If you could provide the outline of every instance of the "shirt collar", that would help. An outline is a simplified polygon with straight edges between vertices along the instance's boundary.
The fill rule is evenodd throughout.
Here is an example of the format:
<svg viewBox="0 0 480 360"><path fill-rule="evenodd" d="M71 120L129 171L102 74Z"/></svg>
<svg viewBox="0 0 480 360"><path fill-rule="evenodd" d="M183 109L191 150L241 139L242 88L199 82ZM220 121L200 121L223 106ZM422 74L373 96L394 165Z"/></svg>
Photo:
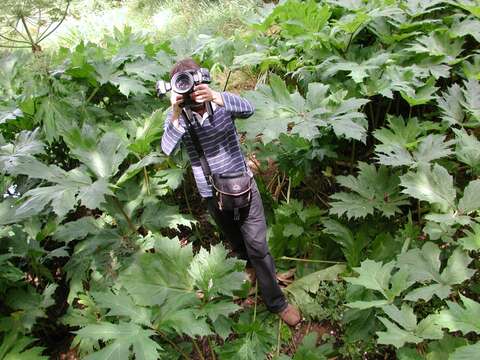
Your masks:
<svg viewBox="0 0 480 360"><path fill-rule="evenodd" d="M209 115L207 111L204 112L203 116L199 116L201 115L194 111L192 111L193 114L200 125L201 126L209 124L208 117ZM214 111L215 111L217 107L217 106L218 105L213 102L211 102L213 112Z"/></svg>

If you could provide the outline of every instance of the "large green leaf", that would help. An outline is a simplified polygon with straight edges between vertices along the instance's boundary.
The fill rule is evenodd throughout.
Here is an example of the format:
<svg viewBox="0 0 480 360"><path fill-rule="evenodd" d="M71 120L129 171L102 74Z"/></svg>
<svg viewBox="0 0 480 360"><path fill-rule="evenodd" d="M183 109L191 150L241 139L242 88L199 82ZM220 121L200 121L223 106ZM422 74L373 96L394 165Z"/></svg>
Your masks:
<svg viewBox="0 0 480 360"><path fill-rule="evenodd" d="M458 160L470 166L476 173L480 173L480 141L473 135L468 134L464 129L452 129L455 133L456 137L455 136L456 144L455 153Z"/></svg>
<svg viewBox="0 0 480 360"><path fill-rule="evenodd" d="M435 295L442 299L447 298L452 290L452 285L459 284L473 276L476 271L467 267L473 261L466 253L458 247L449 258L446 267L440 273L441 263L440 257L441 251L433 242L428 242L420 249L413 249L398 256L398 265L410 272L410 277L416 281L424 283L432 280L434 284L424 286L416 289L405 296L405 300L414 301L421 299L428 301Z"/></svg>
<svg viewBox="0 0 480 360"><path fill-rule="evenodd" d="M428 166L420 166L415 174L410 172L400 177L401 181L401 185L406 188L402 192L412 196L420 200L426 201L433 204L437 204L445 211L455 207L456 192L453 183L453 179L446 169L440 165L434 164L433 169Z"/></svg>
<svg viewBox="0 0 480 360"><path fill-rule="evenodd" d="M18 164L22 162L22 158L28 158L34 155L44 153L44 145L39 139L39 128L32 132L24 131L18 133L14 142L12 143L0 143L0 172L2 173L15 174L15 169Z"/></svg>
<svg viewBox="0 0 480 360"><path fill-rule="evenodd" d="M406 198L399 194L399 178L385 167L379 167L378 169L373 165L360 162L359 165L359 174L357 177L351 176L338 176L337 179L341 185L351 190L353 192L337 192L330 197L335 201L330 202L331 207L329 213L341 216L344 214L349 218L360 218L374 214L374 209L388 217L392 216L400 210L399 206L407 204Z"/></svg>
<svg viewBox="0 0 480 360"><path fill-rule="evenodd" d="M460 331L465 335L471 332L475 332L476 334L480 334L480 303L476 302L473 300L460 294L460 297L463 303L464 307L452 301L447 301L448 309L443 310L439 313L436 321L440 326L448 329L451 332Z"/></svg>
<svg viewBox="0 0 480 360"><path fill-rule="evenodd" d="M116 324L101 322L100 323L88 325L77 331L76 330L77 337L95 340L102 340L109 343L104 348L85 357L84 359L95 360L107 360L128 360L130 357L130 347L132 347L132 352L138 360L157 360L159 356L158 351L162 349L159 344L150 338L156 333L149 329L145 329L138 325L133 323L122 323Z"/></svg>
<svg viewBox="0 0 480 360"><path fill-rule="evenodd" d="M55 184L53 185L34 188L26 192L21 199L25 200L16 210L17 215L21 217L36 214L42 211L47 205L51 204L55 213L62 218L80 202L87 207L93 209L99 207L105 200L105 195L112 194L105 179L100 179L94 182L85 173L85 169L81 167L69 171L65 171L53 165L47 166L40 162L34 158L22 158L22 162L16 165L14 172L18 174L23 174L33 178L43 179Z"/></svg>
<svg viewBox="0 0 480 360"><path fill-rule="evenodd" d="M94 292L91 294L99 307L104 308L108 308L109 310L106 316L126 316L133 322L141 325L145 325L149 326L151 323L151 313L148 309L134 303L131 297L124 291L120 291L116 294L108 291L106 292Z"/></svg>
<svg viewBox="0 0 480 360"><path fill-rule="evenodd" d="M166 238L159 238L157 242L157 252L140 254L135 262L130 265L120 276L120 282L127 290L137 304L146 306L161 305L168 299L172 297L176 298L186 293L194 293L193 282L188 273L188 269L193 259L192 246L190 245L181 248L179 241Z"/></svg>
<svg viewBox="0 0 480 360"><path fill-rule="evenodd" d="M381 263L370 260L366 260L361 263L361 266L353 269L360 275L357 277L344 277L345 281L356 285L360 285L368 289L379 291L383 296L385 300L359 301L348 303L347 305L354 308L365 309L371 307L380 307L392 303L396 296L400 295L405 290L409 288L414 282L411 278L409 273L403 269L401 269L392 275L392 270L396 267L395 262L390 262L384 265Z"/></svg>
<svg viewBox="0 0 480 360"><path fill-rule="evenodd" d="M473 359L478 356L478 355L480 351L480 342L478 342L472 345L468 345L457 348L451 355L449 359L450 360L469 360Z"/></svg>
<svg viewBox="0 0 480 360"><path fill-rule="evenodd" d="M480 249L480 224L475 222L471 226L471 230L467 229L463 230L465 234L466 235L458 240L458 241L462 247L466 250L476 251Z"/></svg>
<svg viewBox="0 0 480 360"><path fill-rule="evenodd" d="M180 226L184 226L190 228L196 223L196 220L190 215L180 213L178 206L163 205L159 206L158 202L149 202L146 207L142 215L141 220L143 225L152 230L158 230L168 228L180 230Z"/></svg>
<svg viewBox="0 0 480 360"><path fill-rule="evenodd" d="M296 133L307 139L311 139L321 134L320 128L332 129L335 135L365 142L366 136L366 126L365 115L359 112L359 108L369 101L363 99L347 97L347 92L343 91L328 94L329 86L318 83L310 83L305 99L297 92L290 94L284 82L277 75L271 75L269 86L263 85L259 86L257 91L247 93L247 97L254 103L256 110L254 117L238 124L241 130L246 131L248 137L254 138L261 134L264 142L266 143L278 138L280 134L288 132L289 124L293 124L292 133Z"/></svg>
<svg viewBox="0 0 480 360"><path fill-rule="evenodd" d="M216 297L220 294L227 295L233 295L232 291L239 290L246 279L243 272L244 262L234 258L228 258L226 249L221 245L217 245L210 248L210 252L208 252L202 247L189 266L188 272L194 282L194 286L202 290L207 299Z"/></svg>
<svg viewBox="0 0 480 360"><path fill-rule="evenodd" d="M108 178L116 174L120 165L128 154L125 141L116 134L112 132L108 132L97 138L96 130L86 124L81 130L77 128L70 131L66 134L65 139L71 150L72 155L77 158L83 163L99 178Z"/></svg>
<svg viewBox="0 0 480 360"><path fill-rule="evenodd" d="M412 308L404 303L400 310L394 305L387 305L382 308L384 311L395 323L383 317L379 317L380 321L385 325L387 331L377 332L378 338L378 343L383 344L392 345L399 349L406 343L413 343L417 344L427 339L440 339L443 337L443 333L440 327L435 322L435 316L429 316L417 323L417 318Z"/></svg>

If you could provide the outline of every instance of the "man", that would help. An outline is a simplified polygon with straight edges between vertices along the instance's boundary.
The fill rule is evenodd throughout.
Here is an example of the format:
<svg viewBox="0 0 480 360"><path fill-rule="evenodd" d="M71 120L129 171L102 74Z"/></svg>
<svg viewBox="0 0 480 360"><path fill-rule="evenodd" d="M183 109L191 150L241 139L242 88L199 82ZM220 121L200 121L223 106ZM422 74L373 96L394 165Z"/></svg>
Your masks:
<svg viewBox="0 0 480 360"><path fill-rule="evenodd" d="M167 117L161 147L168 156L181 141L185 144L191 161L193 172L200 195L206 199L209 212L240 258L247 260L247 272L257 279L263 300L270 312L277 313L289 325L293 326L300 322L301 318L298 310L287 302L277 282L275 266L266 241L266 225L262 201L254 179L249 207L241 209L240 219L236 221L232 211L220 210L212 196L212 188L207 182L202 169L198 154L186 129L181 107L183 96L172 92L171 99L172 108ZM228 92L219 93L213 90L206 84L200 84L195 87L190 97L199 104L192 109L196 119L194 127L212 174L219 174L229 172L247 171L252 178L252 173L246 165L234 123L234 118L246 118L252 115L254 111L253 107L247 100ZM200 69L192 59L185 59L176 63L171 71L171 76L179 72ZM209 118L204 102L211 101L214 114Z"/></svg>

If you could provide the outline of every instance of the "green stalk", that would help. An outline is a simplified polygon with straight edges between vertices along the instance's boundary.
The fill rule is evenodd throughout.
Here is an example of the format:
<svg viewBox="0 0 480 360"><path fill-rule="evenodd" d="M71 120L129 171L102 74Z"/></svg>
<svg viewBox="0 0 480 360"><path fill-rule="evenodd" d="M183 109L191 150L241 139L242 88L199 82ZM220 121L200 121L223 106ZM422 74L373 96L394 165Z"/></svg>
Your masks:
<svg viewBox="0 0 480 360"><path fill-rule="evenodd" d="M183 183L183 190L185 199L189 213L192 217L194 216L193 211L191 207L190 203L188 199L188 193L187 195L186 184L184 180ZM192 225L194 229L195 235L199 240L201 239L199 231L196 225Z"/></svg>
<svg viewBox="0 0 480 360"><path fill-rule="evenodd" d="M214 351L210 337L207 337L208 343L210 348L212 359L212 360L216 360L216 356Z"/></svg>
<svg viewBox="0 0 480 360"><path fill-rule="evenodd" d="M254 312L253 319L254 323L256 321L257 305L258 288L258 282L256 282L255 285L255 295Z"/></svg>
<svg viewBox="0 0 480 360"><path fill-rule="evenodd" d="M95 95L98 92L99 88L100 87L96 87L89 96L86 100L85 102L87 103L91 101L91 100Z"/></svg>
<svg viewBox="0 0 480 360"><path fill-rule="evenodd" d="M144 179L145 185L147 189L147 194L150 195L151 195L150 188L148 173L147 172L146 167L143 167Z"/></svg>
<svg viewBox="0 0 480 360"><path fill-rule="evenodd" d="M281 260L286 260L295 261L306 262L317 263L336 264L345 264L345 262L329 261L324 260L320 260L304 259L291 257L283 256L276 259Z"/></svg>
<svg viewBox="0 0 480 360"><path fill-rule="evenodd" d="M287 197L286 201L288 205L289 203L291 192L291 179L289 176L288 183L287 193Z"/></svg>
<svg viewBox="0 0 480 360"><path fill-rule="evenodd" d="M187 354L180 349L176 344L167 337L164 333L157 329L152 329L155 331L165 340L178 352L183 356L185 360L189 360L190 358Z"/></svg>
<svg viewBox="0 0 480 360"><path fill-rule="evenodd" d="M201 360L205 360L205 359L196 341L192 337L192 341L195 348Z"/></svg>
<svg viewBox="0 0 480 360"><path fill-rule="evenodd" d="M356 142L353 139L352 141L353 145L352 146L351 156L350 163L350 172L354 171L353 170L355 155Z"/></svg>
<svg viewBox="0 0 480 360"><path fill-rule="evenodd" d="M32 49L35 49L37 45L36 44L31 35L25 20L23 16L20 19L24 27L31 45Z"/></svg>
<svg viewBox="0 0 480 360"><path fill-rule="evenodd" d="M124 217L133 233L137 232L137 230L135 226L132 221L128 215L125 211L122 205L116 197L112 197L115 204L120 211Z"/></svg>
<svg viewBox="0 0 480 360"><path fill-rule="evenodd" d="M278 330L277 339L277 343L276 354L278 358L280 354L281 336L282 321L280 317L278 319Z"/></svg>

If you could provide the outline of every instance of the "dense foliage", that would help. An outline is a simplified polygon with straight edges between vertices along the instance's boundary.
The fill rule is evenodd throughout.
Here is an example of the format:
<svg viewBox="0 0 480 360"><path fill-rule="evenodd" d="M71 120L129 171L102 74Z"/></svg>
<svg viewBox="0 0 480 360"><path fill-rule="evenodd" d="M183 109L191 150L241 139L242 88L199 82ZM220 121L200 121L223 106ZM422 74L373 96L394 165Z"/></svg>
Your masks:
<svg viewBox="0 0 480 360"><path fill-rule="evenodd" d="M0 203L0 359L41 359L72 347L84 359L209 359L325 359L329 358L474 359L480 351L480 281L478 277L480 240L480 54L480 7L476 1L373 0L288 0L262 7L239 30L163 40L134 32L129 28L118 29L99 44L84 42L53 52L7 52L0 58L0 183L4 194ZM255 168L268 216L270 246L280 269L295 269L296 279L284 289L290 300L299 306L310 325L319 322L331 333L318 339L313 332L294 345L295 334L259 305L249 306L243 301L251 290L243 272L244 262L231 257L204 216L182 148L169 159L158 150L168 101L154 97L154 80L166 77L174 60L190 52L224 81L231 70L230 90L249 88L244 94L256 107L254 118L236 121L244 140L244 149ZM249 79L253 86L242 86L242 79Z"/></svg>

